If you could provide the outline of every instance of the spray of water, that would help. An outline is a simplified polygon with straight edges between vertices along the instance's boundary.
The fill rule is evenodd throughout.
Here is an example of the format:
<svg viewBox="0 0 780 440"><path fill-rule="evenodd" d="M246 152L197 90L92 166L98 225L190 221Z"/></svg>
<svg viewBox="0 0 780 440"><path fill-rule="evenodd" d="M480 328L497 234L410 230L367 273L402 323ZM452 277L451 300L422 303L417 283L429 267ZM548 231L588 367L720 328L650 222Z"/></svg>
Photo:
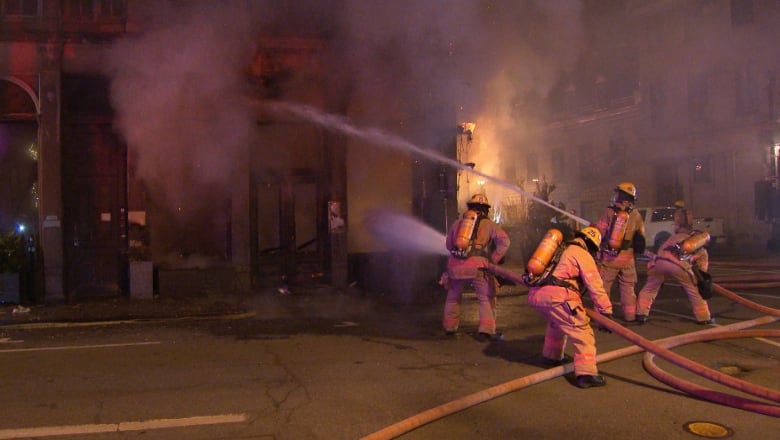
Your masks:
<svg viewBox="0 0 780 440"><path fill-rule="evenodd" d="M442 233L410 216L387 210L375 210L368 215L366 221L372 234L390 249L401 252L409 252L425 254L442 255L447 256L446 239Z"/></svg>
<svg viewBox="0 0 780 440"><path fill-rule="evenodd" d="M579 223L587 226L591 222L572 214L556 206L525 191L521 188L504 180L473 169L453 159L447 157L435 151L422 148L399 137L375 128L360 128L355 126L342 116L334 114L325 113L313 107L305 105L285 102L259 102L260 105L275 113L292 115L298 118L304 119L330 130L339 132L349 136L362 139L377 145L411 152L443 164L466 171L490 181L504 188L529 198L573 219Z"/></svg>

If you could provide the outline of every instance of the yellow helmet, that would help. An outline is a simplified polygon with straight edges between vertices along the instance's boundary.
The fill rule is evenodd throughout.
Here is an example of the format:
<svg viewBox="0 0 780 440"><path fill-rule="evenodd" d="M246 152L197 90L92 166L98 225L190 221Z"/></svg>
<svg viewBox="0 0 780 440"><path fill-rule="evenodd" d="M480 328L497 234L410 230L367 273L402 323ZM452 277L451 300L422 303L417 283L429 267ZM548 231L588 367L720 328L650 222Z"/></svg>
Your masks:
<svg viewBox="0 0 780 440"><path fill-rule="evenodd" d="M685 204L683 200L676 200L673 205L674 207L679 208L684 208L685 206Z"/></svg>
<svg viewBox="0 0 780 440"><path fill-rule="evenodd" d="M467 204L468 205L476 204L479 205L483 205L487 207L487 208L491 208L487 197L485 194L478 193L473 195Z"/></svg>
<svg viewBox="0 0 780 440"><path fill-rule="evenodd" d="M629 182L620 182L615 189L615 191L619 191L624 193L630 196L635 199L637 194L636 188L634 184Z"/></svg>
<svg viewBox="0 0 780 440"><path fill-rule="evenodd" d="M592 243L598 249L600 246L602 238L600 231L595 227L591 226L587 226L580 231L578 231L578 235L580 235L584 238Z"/></svg>

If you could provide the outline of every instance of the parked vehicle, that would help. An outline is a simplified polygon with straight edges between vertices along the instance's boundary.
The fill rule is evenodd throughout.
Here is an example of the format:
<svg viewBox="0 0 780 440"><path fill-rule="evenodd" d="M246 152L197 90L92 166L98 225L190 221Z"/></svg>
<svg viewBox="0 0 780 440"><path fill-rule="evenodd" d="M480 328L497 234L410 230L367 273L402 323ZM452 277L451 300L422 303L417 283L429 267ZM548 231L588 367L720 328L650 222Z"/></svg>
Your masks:
<svg viewBox="0 0 780 440"><path fill-rule="evenodd" d="M647 246L650 250L655 251L667 239L673 234L674 228L674 213L677 208L666 206L664 207L647 207L637 208L637 210L643 218L645 226L645 234L647 242ZM699 217L694 219L693 229L709 232L711 237L709 248L714 245L721 246L728 242L725 233L723 218L713 217Z"/></svg>

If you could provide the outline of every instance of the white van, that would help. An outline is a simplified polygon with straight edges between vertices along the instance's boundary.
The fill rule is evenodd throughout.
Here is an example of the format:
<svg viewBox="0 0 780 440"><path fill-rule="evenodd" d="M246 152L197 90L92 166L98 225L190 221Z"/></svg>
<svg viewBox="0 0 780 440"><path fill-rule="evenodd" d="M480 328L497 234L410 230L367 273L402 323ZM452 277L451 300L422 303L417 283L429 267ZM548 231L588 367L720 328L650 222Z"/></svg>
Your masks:
<svg viewBox="0 0 780 440"><path fill-rule="evenodd" d="M643 219L645 227L645 235L648 249L655 251L667 239L673 234L674 228L674 224L673 220L676 207L668 206L662 207L646 207L636 208ZM714 217L700 217L694 219L694 230L709 231L711 238L709 247L715 244L719 246L723 245L728 241L724 232L723 219Z"/></svg>

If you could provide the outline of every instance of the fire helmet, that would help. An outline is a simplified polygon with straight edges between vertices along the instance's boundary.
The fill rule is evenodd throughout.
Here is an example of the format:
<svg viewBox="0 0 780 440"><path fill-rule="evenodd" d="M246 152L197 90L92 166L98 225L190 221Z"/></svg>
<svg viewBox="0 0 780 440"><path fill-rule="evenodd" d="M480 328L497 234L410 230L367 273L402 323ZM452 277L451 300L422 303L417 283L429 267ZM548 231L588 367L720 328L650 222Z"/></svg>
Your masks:
<svg viewBox="0 0 780 440"><path fill-rule="evenodd" d="M486 210L490 208L490 205L487 196L484 194L478 193L473 195L467 204L471 209L473 204L477 208L481 208Z"/></svg>
<svg viewBox="0 0 780 440"><path fill-rule="evenodd" d="M677 208L674 213L673 220L675 226L680 227L691 228L693 225L693 215L690 209L684 208Z"/></svg>
<svg viewBox="0 0 780 440"><path fill-rule="evenodd" d="M620 182L614 190L617 192L620 192L630 196L635 201L637 194L636 188L634 184L629 182Z"/></svg>
<svg viewBox="0 0 780 440"><path fill-rule="evenodd" d="M590 244L595 245L596 250L600 247L602 238L599 230L595 227L591 226L587 226L581 230L576 233L577 236L580 236L586 240L586 242L590 242Z"/></svg>

